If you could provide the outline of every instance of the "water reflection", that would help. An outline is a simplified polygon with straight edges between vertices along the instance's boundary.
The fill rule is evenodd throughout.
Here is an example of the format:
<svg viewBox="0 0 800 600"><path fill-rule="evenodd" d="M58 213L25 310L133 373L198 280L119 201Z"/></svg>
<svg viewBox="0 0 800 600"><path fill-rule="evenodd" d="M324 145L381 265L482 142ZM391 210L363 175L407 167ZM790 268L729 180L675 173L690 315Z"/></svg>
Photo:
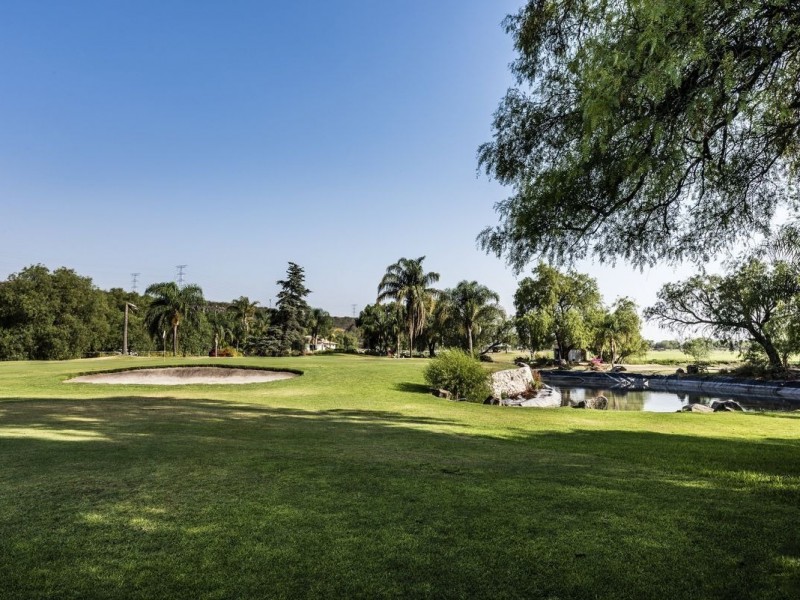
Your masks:
<svg viewBox="0 0 800 600"><path fill-rule="evenodd" d="M741 397L729 396L709 396L683 392L675 393L662 391L610 389L571 387L553 385L556 389L560 391L562 396L562 406L566 407L581 401L603 395L608 399L608 410L615 410L662 412L675 412L679 410L685 405L693 403L709 405L716 400L735 400L747 410L758 411L785 411L800 410L800 401L775 398Z"/></svg>

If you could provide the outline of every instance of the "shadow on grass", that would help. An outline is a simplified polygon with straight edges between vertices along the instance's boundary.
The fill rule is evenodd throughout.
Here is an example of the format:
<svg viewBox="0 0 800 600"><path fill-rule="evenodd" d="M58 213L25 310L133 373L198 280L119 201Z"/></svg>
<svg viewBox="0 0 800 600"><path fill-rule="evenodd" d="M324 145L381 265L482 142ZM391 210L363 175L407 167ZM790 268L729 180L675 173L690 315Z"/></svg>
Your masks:
<svg viewBox="0 0 800 600"><path fill-rule="evenodd" d="M394 385L393 388L399 391L418 394L421 393L430 394L431 387L423 384L408 382L401 382Z"/></svg>
<svg viewBox="0 0 800 600"><path fill-rule="evenodd" d="M460 422L381 411L342 409L311 411L196 399L116 398L87 401L28 401L0 406L0 581L4 581L4 597L60 596L193 597L333 596L639 598L794 597L800 586L800 543L794 525L800 518L800 440L735 441L649 432L579 430L572 432L518 432L510 439L471 434Z"/></svg>

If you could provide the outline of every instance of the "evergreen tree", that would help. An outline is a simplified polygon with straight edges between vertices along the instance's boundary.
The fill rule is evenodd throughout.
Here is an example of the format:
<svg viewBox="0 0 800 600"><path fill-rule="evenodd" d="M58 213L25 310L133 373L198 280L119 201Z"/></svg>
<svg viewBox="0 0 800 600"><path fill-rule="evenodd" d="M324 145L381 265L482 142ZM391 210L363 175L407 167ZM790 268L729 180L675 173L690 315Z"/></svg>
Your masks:
<svg viewBox="0 0 800 600"><path fill-rule="evenodd" d="M305 323L309 312L309 306L304 298L312 291L305 287L305 278L303 268L293 262L289 262L286 279L277 282L281 289L277 296L277 310L274 321L265 338L255 345L256 351L260 354L266 354L276 356L287 356L295 352L302 352L304 344Z"/></svg>

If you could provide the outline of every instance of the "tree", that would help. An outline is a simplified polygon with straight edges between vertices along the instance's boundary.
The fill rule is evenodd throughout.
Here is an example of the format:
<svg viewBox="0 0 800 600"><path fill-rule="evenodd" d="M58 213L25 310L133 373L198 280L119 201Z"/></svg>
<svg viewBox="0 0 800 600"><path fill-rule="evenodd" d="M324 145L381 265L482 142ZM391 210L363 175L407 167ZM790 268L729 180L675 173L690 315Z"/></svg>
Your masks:
<svg viewBox="0 0 800 600"><path fill-rule="evenodd" d="M499 295L485 286L480 284L476 281L465 281L458 282L455 288L449 291L448 295L450 299L451 314L458 324L466 333L469 353L474 355L473 346L473 332L476 327L480 327L481 322L489 321L496 317L501 310L497 303L499 302Z"/></svg>
<svg viewBox="0 0 800 600"><path fill-rule="evenodd" d="M276 281L281 288L277 295L276 310L273 321L265 337L253 344L258 353L279 356L287 356L294 352L303 352L305 325L309 308L305 298L312 291L305 287L305 280L304 269L295 263L289 261L286 279Z"/></svg>
<svg viewBox="0 0 800 600"><path fill-rule="evenodd" d="M415 259L401 258L395 263L389 266L378 287L378 294L377 301L392 300L399 302L405 310L405 322L409 340L409 353L413 354L414 338L421 331L425 324L427 315L432 306L432 300L438 295L438 291L430 286L439 281L440 275L434 272L425 272L422 266L425 256Z"/></svg>
<svg viewBox="0 0 800 600"><path fill-rule="evenodd" d="M784 262L768 264L756 258L750 258L733 266L727 275L709 275L704 272L682 282L667 284L658 292L658 303L645 310L645 316L677 331L704 329L717 336L726 337L745 335L763 349L772 368L784 367L789 351L796 343L795 339L786 338L782 349L779 342L797 313L796 308L800 291L800 281L796 269Z"/></svg>
<svg viewBox="0 0 800 600"><path fill-rule="evenodd" d="M607 354L612 364L621 363L628 357L642 354L648 350L648 344L641 336L641 322L635 302L629 298L624 297L617 300L610 310L606 311L598 323L596 330L596 344L597 354L602 355Z"/></svg>
<svg viewBox="0 0 800 600"><path fill-rule="evenodd" d="M333 326L333 320L330 314L326 311L320 308L314 308L309 311L307 326L309 334L311 337L311 344L315 349L319 338L327 336L331 333Z"/></svg>
<svg viewBox="0 0 800 600"><path fill-rule="evenodd" d="M99 350L109 335L110 329L106 318L109 311L109 305L105 293L97 289L90 278L79 276L75 271L62 267L51 272L44 265L33 265L11 275L7 281L0 283L0 359L27 360L60 360L80 357L90 352ZM120 326L117 339L121 347L122 328Z"/></svg>
<svg viewBox="0 0 800 600"><path fill-rule="evenodd" d="M691 356L695 363L699 364L710 356L710 354L712 347L712 339L701 337L695 337L684 341L681 345L681 351L685 354Z"/></svg>
<svg viewBox="0 0 800 600"><path fill-rule="evenodd" d="M367 305L361 312L356 322L361 333L364 347L383 353L388 352L392 341L398 339L398 350L399 348L399 336L403 326L403 308L396 303L377 304Z"/></svg>
<svg viewBox="0 0 800 600"><path fill-rule="evenodd" d="M237 350L246 344L250 334L251 326L256 317L258 301L251 302L247 296L241 296L237 299L232 301L226 310L232 315L237 325L238 333L236 337L236 346Z"/></svg>
<svg viewBox="0 0 800 600"><path fill-rule="evenodd" d="M587 346L595 323L602 312L601 297L595 280L586 275L573 272L563 273L545 264L539 264L534 271L535 278L526 277L521 281L515 294L516 326L521 339L533 352L554 343L560 359L568 357L570 350Z"/></svg>
<svg viewBox="0 0 800 600"><path fill-rule="evenodd" d="M224 312L216 310L208 314L208 320L213 336L213 356L219 356L220 343L224 345L226 341L233 338L233 329L230 322L229 311Z"/></svg>
<svg viewBox="0 0 800 600"><path fill-rule="evenodd" d="M146 317L151 330L163 330L168 324L171 329L173 340L173 355L177 357L179 341L178 329L183 322L196 322L198 313L204 306L205 302L201 288L193 284L181 286L174 282L163 282L150 285L144 293L152 298Z"/></svg>
<svg viewBox="0 0 800 600"><path fill-rule="evenodd" d="M498 204L501 225L485 229L478 238L484 249L505 257L518 271L535 256L565 263L591 253L603 260L627 259L640 266L661 260L705 259L745 235L765 233L778 205L798 201L798 187L785 184L800 166L800 4L785 0L729 0L724 2L644 0L632 2L532 0L504 22L519 55L511 67L518 84L508 91L493 118L494 139L479 148L479 163L491 177L514 188L512 196Z"/></svg>

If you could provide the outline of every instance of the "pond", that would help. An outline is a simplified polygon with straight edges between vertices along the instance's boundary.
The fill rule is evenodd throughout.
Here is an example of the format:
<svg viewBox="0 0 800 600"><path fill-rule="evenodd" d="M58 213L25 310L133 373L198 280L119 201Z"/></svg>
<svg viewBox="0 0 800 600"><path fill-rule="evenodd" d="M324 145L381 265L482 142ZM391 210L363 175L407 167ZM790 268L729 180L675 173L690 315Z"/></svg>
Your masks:
<svg viewBox="0 0 800 600"><path fill-rule="evenodd" d="M731 395L723 396L713 396L702 393L673 392L645 390L630 391L622 389L606 389L579 387L564 385L551 385L561 393L561 406L568 406L572 403L602 395L609 399L608 410L619 410L659 412L675 412L680 410L682 406L692 403L700 403L708 406L715 400L735 400L747 411L787 411L800 410L800 401L781 398L761 398L753 396L744 397Z"/></svg>

